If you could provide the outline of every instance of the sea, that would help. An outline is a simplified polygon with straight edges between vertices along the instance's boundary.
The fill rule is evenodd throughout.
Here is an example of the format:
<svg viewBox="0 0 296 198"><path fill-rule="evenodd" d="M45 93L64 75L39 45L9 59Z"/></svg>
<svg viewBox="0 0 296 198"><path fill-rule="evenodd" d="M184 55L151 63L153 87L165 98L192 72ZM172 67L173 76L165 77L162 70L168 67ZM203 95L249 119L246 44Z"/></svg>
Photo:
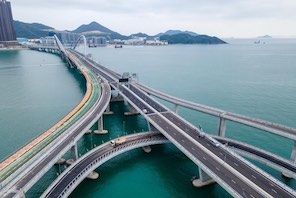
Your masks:
<svg viewBox="0 0 296 198"><path fill-rule="evenodd" d="M156 46L124 46L118 49L112 46L93 48L87 48L86 52L97 62L121 74L125 72L136 73L140 82L153 88L176 97L228 111L296 128L296 39L261 39L260 44L254 44L259 39L225 39L229 44L217 45L178 45ZM35 137L45 131L74 108L83 97L85 90L85 82L82 75L75 69L70 69L57 55L28 50L0 51L0 157L1 161L26 144ZM99 180L84 180L69 197L75 198L88 197L157 197L161 198L170 197L199 197L218 198L231 197L218 183L201 188L194 188L191 183L192 178L198 177L198 167L172 144L152 146L152 152L148 154L139 149L125 153L107 162L96 170L100 175ZM113 138L138 132L147 131L147 124L143 116L123 116L124 112L128 110L128 105L123 102L115 102L110 105L114 115L105 115L104 120L105 127L110 133L105 135L86 134L79 142L79 156L83 155L91 149ZM226 137L250 144L278 155L289 160L294 142L285 138L263 131L231 122L227 122ZM179 114L184 118L196 126L201 126L206 133L217 134L218 118L180 107ZM48 186L66 167L62 165L55 165L27 192L26 197L38 198ZM247 158L251 162L263 170L292 188L296 190L296 180L283 178L281 173L263 164ZM162 103L173 110L173 105L158 99ZM65 159L71 158L70 153L65 153ZM83 46L77 50L84 51Z"/></svg>

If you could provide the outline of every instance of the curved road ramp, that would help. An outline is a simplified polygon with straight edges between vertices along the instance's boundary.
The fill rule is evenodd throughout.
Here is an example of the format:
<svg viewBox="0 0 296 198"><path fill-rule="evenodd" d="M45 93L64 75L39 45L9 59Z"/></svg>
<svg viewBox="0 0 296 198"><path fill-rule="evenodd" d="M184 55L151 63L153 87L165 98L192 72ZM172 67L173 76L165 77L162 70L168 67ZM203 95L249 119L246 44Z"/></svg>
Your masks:
<svg viewBox="0 0 296 198"><path fill-rule="evenodd" d="M123 153L134 149L151 145L157 144L170 143L162 134L154 132L149 132L147 133L140 133L126 136L121 138L121 143L117 145L112 144L111 141L101 145L95 149L86 154L72 165L58 177L55 181L41 197L58 197L60 198L69 196L74 189L90 174L97 168L104 163L113 158Z"/></svg>

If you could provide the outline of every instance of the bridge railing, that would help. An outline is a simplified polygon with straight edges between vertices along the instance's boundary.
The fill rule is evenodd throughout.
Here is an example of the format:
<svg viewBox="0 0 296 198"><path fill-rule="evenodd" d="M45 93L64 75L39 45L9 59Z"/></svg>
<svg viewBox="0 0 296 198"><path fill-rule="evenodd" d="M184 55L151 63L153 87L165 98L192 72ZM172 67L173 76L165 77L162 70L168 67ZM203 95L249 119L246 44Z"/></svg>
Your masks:
<svg viewBox="0 0 296 198"><path fill-rule="evenodd" d="M85 108L89 108L94 101L94 98L99 97L98 86L98 82L95 77L90 75L91 74L84 67L81 71L84 76L85 76L86 80L87 90L81 102L68 114L61 120L48 130L42 134L38 136L32 141L17 152L6 158L0 165L0 177L1 187L6 185L1 183L16 171L20 167L29 160L40 151L44 148L51 142L54 140L76 121L83 115L87 112ZM93 81L97 82L97 83L90 83Z"/></svg>
<svg viewBox="0 0 296 198"><path fill-rule="evenodd" d="M256 128L288 138L293 140L296 141L296 129L267 121L253 118L242 115L224 111L219 109L200 104L192 102L177 98L153 89L149 87L142 84L136 83L139 88L150 94L155 96L156 97L172 103L178 105L194 110L221 118L241 124L252 127Z"/></svg>

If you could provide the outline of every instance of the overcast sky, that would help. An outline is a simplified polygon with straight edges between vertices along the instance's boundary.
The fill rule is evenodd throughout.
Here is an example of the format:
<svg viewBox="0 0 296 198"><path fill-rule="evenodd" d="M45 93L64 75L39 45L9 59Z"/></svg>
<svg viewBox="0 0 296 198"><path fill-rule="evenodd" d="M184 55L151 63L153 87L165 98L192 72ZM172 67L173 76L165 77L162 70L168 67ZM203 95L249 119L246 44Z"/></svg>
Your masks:
<svg viewBox="0 0 296 198"><path fill-rule="evenodd" d="M82 24L86 24L95 21L114 31L127 35L139 32L143 32L152 35L171 29L189 30L201 34L215 35L221 37L254 37L269 34L269 35L296 36L296 0L46 0L10 0L12 4L13 14L14 19L26 22L38 22L55 28L61 30L73 30Z"/></svg>

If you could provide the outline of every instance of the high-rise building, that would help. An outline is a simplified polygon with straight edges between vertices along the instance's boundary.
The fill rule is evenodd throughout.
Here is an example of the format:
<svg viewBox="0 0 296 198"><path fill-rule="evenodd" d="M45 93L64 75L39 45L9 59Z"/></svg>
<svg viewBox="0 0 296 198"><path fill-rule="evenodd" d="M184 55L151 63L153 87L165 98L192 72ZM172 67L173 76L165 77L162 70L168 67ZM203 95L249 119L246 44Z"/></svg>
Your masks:
<svg viewBox="0 0 296 198"><path fill-rule="evenodd" d="M5 0L0 0L0 42L15 41L16 41L16 34L13 25L13 19L12 15L11 6L10 2L9 2Z"/></svg>

